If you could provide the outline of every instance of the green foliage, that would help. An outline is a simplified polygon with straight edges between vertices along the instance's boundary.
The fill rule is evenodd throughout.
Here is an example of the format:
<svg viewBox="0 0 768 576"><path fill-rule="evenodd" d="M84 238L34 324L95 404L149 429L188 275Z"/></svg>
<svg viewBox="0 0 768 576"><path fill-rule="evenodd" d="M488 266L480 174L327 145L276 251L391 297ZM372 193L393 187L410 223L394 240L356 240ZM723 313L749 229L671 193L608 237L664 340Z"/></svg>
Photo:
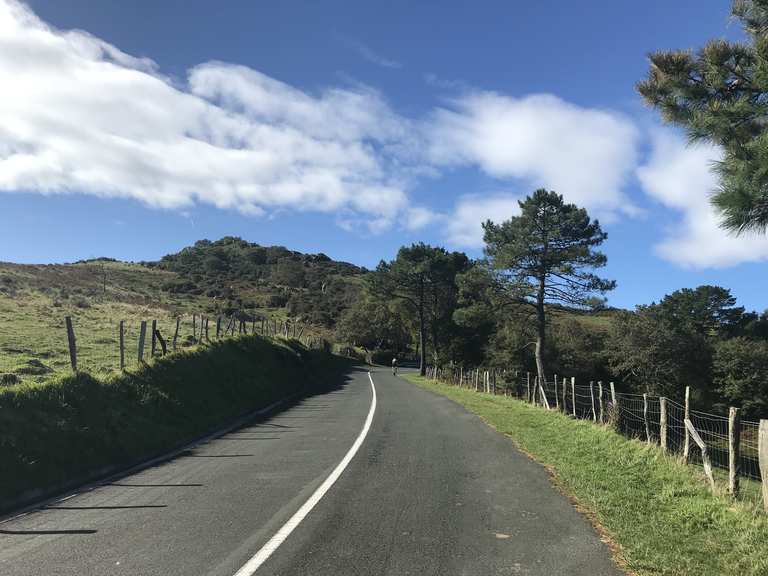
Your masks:
<svg viewBox="0 0 768 576"><path fill-rule="evenodd" d="M376 350L399 351L404 351L411 342L410 325L406 312L398 301L387 302L372 298L364 298L345 311L336 327L337 340L341 342L347 342L370 351Z"/></svg>
<svg viewBox="0 0 768 576"><path fill-rule="evenodd" d="M595 307L594 294L602 294L614 288L615 282L601 279L590 271L595 268L603 267L607 260L605 255L595 250L608 236L601 229L598 221L592 221L585 210L574 205L564 203L562 195L540 188L520 203L521 214L499 225L489 221L484 224L485 251L489 264L506 286L514 299L535 303L540 296L545 303L560 303L571 306Z"/></svg>
<svg viewBox="0 0 768 576"><path fill-rule="evenodd" d="M646 392L680 399L683 395L685 386L690 386L703 394L709 393L712 346L705 335L665 314L664 309L660 305L639 306L636 312L623 311L617 314L608 341L607 352L609 365L612 372L621 378L622 382L639 392Z"/></svg>
<svg viewBox="0 0 768 576"><path fill-rule="evenodd" d="M594 308L605 302L598 296L614 288L616 283L599 277L591 271L605 265L607 257L596 249L607 237L597 221L592 221L585 210L564 202L563 197L555 192L539 189L520 203L521 214L499 225L489 221L483 225L487 264L494 278L496 299L501 303L531 305L536 313L536 356L538 376L542 379L546 377L545 361L546 347L546 304L564 304L571 307Z"/></svg>
<svg viewBox="0 0 768 576"><path fill-rule="evenodd" d="M725 390L730 390L725 399L748 407L756 399L751 393L740 396L735 391L748 389L749 385L739 386L735 380L726 385L728 366L735 369L734 378L741 382L745 377L734 355L738 351L756 351L765 341L755 342L752 348L746 338L764 338L765 321L753 313L745 313L744 308L736 306L736 301L729 290L716 286L703 285L693 289L680 289L666 296L657 304L639 307L635 313L625 312L617 316L609 341L608 356L611 369L638 390L680 398L686 385L697 391L697 402L709 405L717 403ZM717 351L723 349L718 361Z"/></svg>
<svg viewBox="0 0 768 576"><path fill-rule="evenodd" d="M319 326L332 327L340 315L359 296L360 284L354 280L366 271L351 264L334 261L324 254L304 254L292 251L280 246L264 247L233 237L225 237L215 242L202 240L176 254L164 256L159 262L146 265L177 273L180 278L164 285L164 289L176 293L205 294L215 298L218 309L236 311L260 307L286 307L289 314Z"/></svg>
<svg viewBox="0 0 768 576"><path fill-rule="evenodd" d="M718 342L715 347L713 365L714 385L717 391L728 404L741 406L745 418L760 418L768 415L768 342L751 340L739 337Z"/></svg>
<svg viewBox="0 0 768 576"><path fill-rule="evenodd" d="M720 176L720 189L711 201L724 215L724 228L739 232L752 229L764 232L768 224L768 133L765 120L768 109L768 4L763 0L734 0L732 14L742 22L748 42L730 42L720 39L711 41L695 54L689 51L659 51L650 55L650 69L646 79L638 83L637 88L647 103L659 110L667 121L684 127L693 141L705 140L720 145L724 151L724 159L716 165Z"/></svg>
<svg viewBox="0 0 768 576"><path fill-rule="evenodd" d="M693 289L684 288L664 297L659 304L660 312L672 323L707 336L716 337L724 337L734 334L744 323L744 307L736 307L736 299L731 295L730 290L718 286L704 285Z"/></svg>
<svg viewBox="0 0 768 576"><path fill-rule="evenodd" d="M400 299L418 320L419 348L422 373L426 367L426 349L428 331L431 338L431 346L434 360L439 361L449 356L456 326L453 321L453 313L457 304L458 292L456 276L470 268L471 263L465 254L457 252L449 252L442 248L419 243L399 249L396 259L390 262L381 262L370 279L369 287L373 297L385 300Z"/></svg>
<svg viewBox="0 0 768 576"><path fill-rule="evenodd" d="M561 313L552 318L549 342L549 357L553 359L550 365L550 371L561 376L574 376L581 382L592 380L610 380L610 371L607 365L606 342L610 333L604 327L583 321L578 315L565 315Z"/></svg>

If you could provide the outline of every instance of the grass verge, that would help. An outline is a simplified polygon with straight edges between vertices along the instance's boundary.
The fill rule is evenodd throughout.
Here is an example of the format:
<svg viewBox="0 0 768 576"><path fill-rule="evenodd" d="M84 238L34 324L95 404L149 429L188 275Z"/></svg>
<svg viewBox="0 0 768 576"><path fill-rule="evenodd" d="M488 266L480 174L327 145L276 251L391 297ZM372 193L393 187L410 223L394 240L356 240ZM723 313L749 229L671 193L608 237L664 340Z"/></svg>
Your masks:
<svg viewBox="0 0 768 576"><path fill-rule="evenodd" d="M754 506L710 494L703 478L697 470L663 454L657 447L624 437L605 427L534 407L514 399L492 396L429 381L415 375L406 375L408 379L418 385L451 398L484 419L490 425L511 437L516 445L550 470L556 484L570 496L612 543L618 562L631 572L640 575L768 575L768 517L756 511Z"/></svg>
<svg viewBox="0 0 768 576"><path fill-rule="evenodd" d="M26 383L0 388L0 512L71 487L110 471L127 467L180 446L208 432L218 429L240 416L267 406L288 396L321 388L340 374L349 362L318 351L310 351L295 342L281 342L254 335L222 341L162 358L136 371L105 379L99 379L84 373L44 383Z"/></svg>

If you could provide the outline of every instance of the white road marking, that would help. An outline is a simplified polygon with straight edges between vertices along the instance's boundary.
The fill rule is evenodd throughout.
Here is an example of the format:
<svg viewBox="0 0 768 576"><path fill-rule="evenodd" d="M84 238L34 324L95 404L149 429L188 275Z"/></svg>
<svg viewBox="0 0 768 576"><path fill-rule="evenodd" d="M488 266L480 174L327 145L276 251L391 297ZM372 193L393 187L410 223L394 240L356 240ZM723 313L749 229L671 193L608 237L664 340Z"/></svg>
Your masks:
<svg viewBox="0 0 768 576"><path fill-rule="evenodd" d="M341 461L326 479L300 508L256 554L242 567L233 576L252 576L258 569L287 538L293 531L311 511L338 479L356 454L368 434L374 415L377 403L376 389L370 372L368 372L372 393L372 400L368 414L362 429L352 446Z"/></svg>

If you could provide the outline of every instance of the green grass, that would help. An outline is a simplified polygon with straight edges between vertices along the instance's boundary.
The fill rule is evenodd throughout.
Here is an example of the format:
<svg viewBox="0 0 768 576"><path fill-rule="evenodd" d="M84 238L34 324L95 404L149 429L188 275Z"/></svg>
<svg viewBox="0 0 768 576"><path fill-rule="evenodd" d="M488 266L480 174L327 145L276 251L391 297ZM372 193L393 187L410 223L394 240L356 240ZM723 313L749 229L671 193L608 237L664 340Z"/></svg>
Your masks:
<svg viewBox="0 0 768 576"><path fill-rule="evenodd" d="M178 345L182 348L192 345L192 314L210 316L209 331L212 337L215 332L216 300L202 295L168 293L159 289L163 284L178 278L178 274L136 264L117 262L97 262L65 265L23 265L0 263L0 385L10 382L46 383L71 372L65 324L66 315L72 318L77 342L78 368L100 377L119 375L119 322L124 320L125 355L127 368L137 367L138 336L141 321L157 321L160 332L169 342L173 335L177 315L182 318ZM259 314L282 321L286 314L284 309L259 308ZM303 335L318 335L313 328L307 327ZM149 337L145 349L145 359L149 353Z"/></svg>
<svg viewBox="0 0 768 576"><path fill-rule="evenodd" d="M768 575L768 518L749 502L734 502L725 496L712 496L698 468L686 466L673 457L662 454L658 448L622 436L607 428L538 408L510 398L496 397L429 381L420 377L408 375L414 383L453 399L481 417L493 427L510 436L515 444L551 470L556 484L576 502L613 542L618 561L632 572L641 575ZM754 491L756 483L746 483L745 491Z"/></svg>
<svg viewBox="0 0 768 576"><path fill-rule="evenodd" d="M169 450L230 422L236 417L266 406L290 395L320 387L337 377L347 362L318 351L309 351L295 341L281 342L255 336L228 339L167 356L135 371L102 379L83 373L40 383L24 383L0 388L0 512L15 507L24 499L33 499L79 483L109 469L124 467Z"/></svg>

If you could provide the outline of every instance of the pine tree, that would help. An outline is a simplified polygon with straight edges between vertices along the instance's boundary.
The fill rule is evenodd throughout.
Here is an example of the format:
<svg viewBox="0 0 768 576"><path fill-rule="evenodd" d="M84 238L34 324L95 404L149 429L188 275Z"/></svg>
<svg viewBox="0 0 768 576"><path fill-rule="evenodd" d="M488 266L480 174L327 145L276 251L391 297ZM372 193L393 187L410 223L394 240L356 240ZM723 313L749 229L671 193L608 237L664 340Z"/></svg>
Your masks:
<svg viewBox="0 0 768 576"><path fill-rule="evenodd" d="M499 284L520 303L528 305L535 310L537 332L535 344L535 352L539 381L545 383L546 305L558 304L579 308L593 308L603 303L605 299L598 296L614 288L616 282L600 278L589 270L605 266L607 260L605 255L595 250L608 236L601 229L598 221L592 221L585 210L572 204L565 204L561 195L541 188L519 203L522 213L498 225L488 220L483 226L487 261Z"/></svg>
<svg viewBox="0 0 768 576"><path fill-rule="evenodd" d="M768 227L768 0L734 0L731 13L742 22L748 41L744 43L712 40L696 53L689 51L660 51L650 54L650 69L646 79L638 83L637 89L649 105L659 110L667 122L684 127L692 141L706 141L722 146L724 157L716 165L721 185L712 198L712 202L723 216L722 227L737 234L749 230L765 232Z"/></svg>

